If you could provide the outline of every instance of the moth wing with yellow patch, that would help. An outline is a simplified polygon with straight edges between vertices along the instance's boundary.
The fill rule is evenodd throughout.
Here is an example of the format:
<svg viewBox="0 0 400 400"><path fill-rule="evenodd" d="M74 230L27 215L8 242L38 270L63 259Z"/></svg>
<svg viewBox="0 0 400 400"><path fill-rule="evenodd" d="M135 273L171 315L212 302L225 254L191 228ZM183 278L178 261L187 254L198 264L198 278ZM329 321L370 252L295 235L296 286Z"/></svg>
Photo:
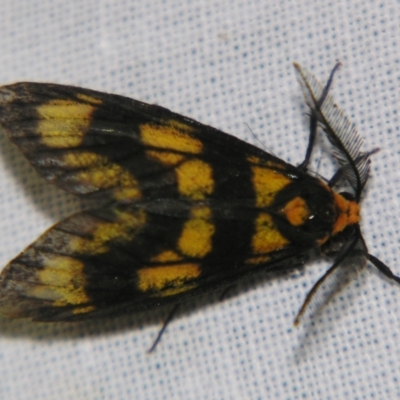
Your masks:
<svg viewBox="0 0 400 400"><path fill-rule="evenodd" d="M50 182L76 195L103 195L118 201L134 201L144 198L164 198L184 196L199 198L212 195L213 166L218 166L226 184L232 186L229 181L243 174L243 164L252 158L275 163L278 168L289 169L286 173L297 174L295 168L257 148L215 129L155 105L150 105L124 97L75 87L52 84L28 83L19 83L0 87L0 123L1 127L43 177ZM191 181L202 178L204 182L200 192L191 188ZM244 191L238 186L238 196ZM177 180L180 187L176 190Z"/></svg>
<svg viewBox="0 0 400 400"><path fill-rule="evenodd" d="M131 258L123 251L141 231L146 222L146 215L144 211L118 207L80 212L53 226L6 266L0 277L0 310L2 314L12 317L30 317L34 319L47 320L67 319L73 316L89 313L97 309L98 303L94 304L90 291L115 293L124 282L123 280L129 273L123 274L122 266L132 266Z"/></svg>
<svg viewBox="0 0 400 400"><path fill-rule="evenodd" d="M170 302L176 302L208 290L222 288L235 282L250 271L266 265L272 269L275 261L279 263L289 258L293 250L288 246L285 250L286 241L273 226L271 219L264 213L264 219L268 219L268 224L260 223L252 239L239 236L251 223L237 217L216 215L209 207L202 205L193 206L186 214L183 210L173 216L162 211L130 204L118 204L112 207L77 213L55 225L7 265L0 276L0 313L13 318L26 317L41 321L69 321L151 308ZM225 234L231 231L237 232L242 248L233 250L231 246L216 246L215 240L221 240L215 230L227 225ZM269 246L262 244L266 234L272 240ZM228 245L231 237L226 237Z"/></svg>

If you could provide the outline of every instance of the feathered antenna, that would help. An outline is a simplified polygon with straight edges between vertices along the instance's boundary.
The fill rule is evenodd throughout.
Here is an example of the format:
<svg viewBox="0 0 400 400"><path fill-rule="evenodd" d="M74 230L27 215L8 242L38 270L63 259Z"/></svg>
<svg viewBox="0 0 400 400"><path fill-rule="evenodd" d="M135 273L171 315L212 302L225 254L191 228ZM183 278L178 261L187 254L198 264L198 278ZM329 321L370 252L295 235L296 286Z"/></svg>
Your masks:
<svg viewBox="0 0 400 400"><path fill-rule="evenodd" d="M349 119L340 107L335 103L333 98L328 92L334 73L339 68L340 63L336 64L332 72L327 85L323 85L313 74L298 64L294 63L296 74L304 95L307 104L310 108L313 116L321 125L333 147L333 154L341 166L341 175L345 177L355 192L355 200L359 200L363 189L367 181L369 174L370 165L369 155L360 151L362 143L362 140L355 126Z"/></svg>

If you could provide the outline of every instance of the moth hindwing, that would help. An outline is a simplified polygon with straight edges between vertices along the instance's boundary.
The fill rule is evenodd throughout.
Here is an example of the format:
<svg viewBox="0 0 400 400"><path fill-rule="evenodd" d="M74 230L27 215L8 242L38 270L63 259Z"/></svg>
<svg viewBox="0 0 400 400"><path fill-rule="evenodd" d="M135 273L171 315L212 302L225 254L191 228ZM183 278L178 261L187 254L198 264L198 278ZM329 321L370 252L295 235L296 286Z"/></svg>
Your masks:
<svg viewBox="0 0 400 400"><path fill-rule="evenodd" d="M0 313L12 317L26 317L42 321L78 320L111 313L149 309L168 302L178 303L191 296L228 287L250 273L261 270L286 270L295 258L317 247L337 249L334 264L309 293L296 321L300 318L308 305L317 310L322 306L314 300L314 294L327 284L330 288L324 298L329 298L364 267L368 260L389 277L399 281L384 264L369 254L359 229L359 199L369 174L369 154L360 152L361 140L354 126L335 103L329 92L333 74L326 85L321 84L312 74L296 64L295 68L311 112L310 153L318 124L322 127L333 146L340 168L334 178L327 182L307 172L308 157L299 168L232 136L161 107L118 96L70 86L34 83L18 83L0 88L0 126L45 180L77 196L98 199L98 206L75 214L53 226L6 266L0 277ZM333 186L344 181L348 182L352 193L338 193Z"/></svg>

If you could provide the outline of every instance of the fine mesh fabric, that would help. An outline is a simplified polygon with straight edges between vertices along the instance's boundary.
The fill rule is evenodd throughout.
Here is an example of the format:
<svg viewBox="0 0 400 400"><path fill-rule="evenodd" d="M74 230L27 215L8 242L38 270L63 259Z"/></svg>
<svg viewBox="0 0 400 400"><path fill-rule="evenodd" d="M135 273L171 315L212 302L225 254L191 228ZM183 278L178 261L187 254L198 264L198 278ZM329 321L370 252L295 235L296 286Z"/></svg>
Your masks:
<svg viewBox="0 0 400 400"><path fill-rule="evenodd" d="M126 95L140 100L161 105L249 141L296 165L304 159L308 130L307 110L291 63L295 60L325 81L337 60L343 63L335 78L332 91L336 100L356 124L364 140L363 150L381 149L372 158L371 174L362 203L362 231L370 251L400 275L399 197L400 193L400 94L400 1L244 0L158 0L146 1L68 0L4 0L0 2L0 84L24 81L63 83ZM0 399L15 400L224 399L400 399L400 288L370 266L329 304L317 320L307 321L294 328L293 321L309 289L330 265L328 260L316 259L302 270L270 279L259 277L243 282L221 303L217 294L185 304L172 321L154 354L146 354L170 309L83 323L38 324L23 320L0 319ZM79 209L78 200L44 182L2 133L0 139L0 266L4 266L48 227ZM313 169L328 178L333 174L329 145L322 141L315 149Z"/></svg>

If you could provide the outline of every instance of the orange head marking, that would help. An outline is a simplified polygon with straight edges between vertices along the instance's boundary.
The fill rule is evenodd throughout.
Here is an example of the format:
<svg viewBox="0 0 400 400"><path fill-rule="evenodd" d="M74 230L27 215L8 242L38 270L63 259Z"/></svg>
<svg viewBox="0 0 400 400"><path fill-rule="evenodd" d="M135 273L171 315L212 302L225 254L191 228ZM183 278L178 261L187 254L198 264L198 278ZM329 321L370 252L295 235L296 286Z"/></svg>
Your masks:
<svg viewBox="0 0 400 400"><path fill-rule="evenodd" d="M344 198L341 194L334 193L334 197L336 206L338 211L338 215L335 223L333 229L333 235L343 231L347 226L358 224L360 220L360 210L359 205L356 201L352 200L348 200Z"/></svg>

